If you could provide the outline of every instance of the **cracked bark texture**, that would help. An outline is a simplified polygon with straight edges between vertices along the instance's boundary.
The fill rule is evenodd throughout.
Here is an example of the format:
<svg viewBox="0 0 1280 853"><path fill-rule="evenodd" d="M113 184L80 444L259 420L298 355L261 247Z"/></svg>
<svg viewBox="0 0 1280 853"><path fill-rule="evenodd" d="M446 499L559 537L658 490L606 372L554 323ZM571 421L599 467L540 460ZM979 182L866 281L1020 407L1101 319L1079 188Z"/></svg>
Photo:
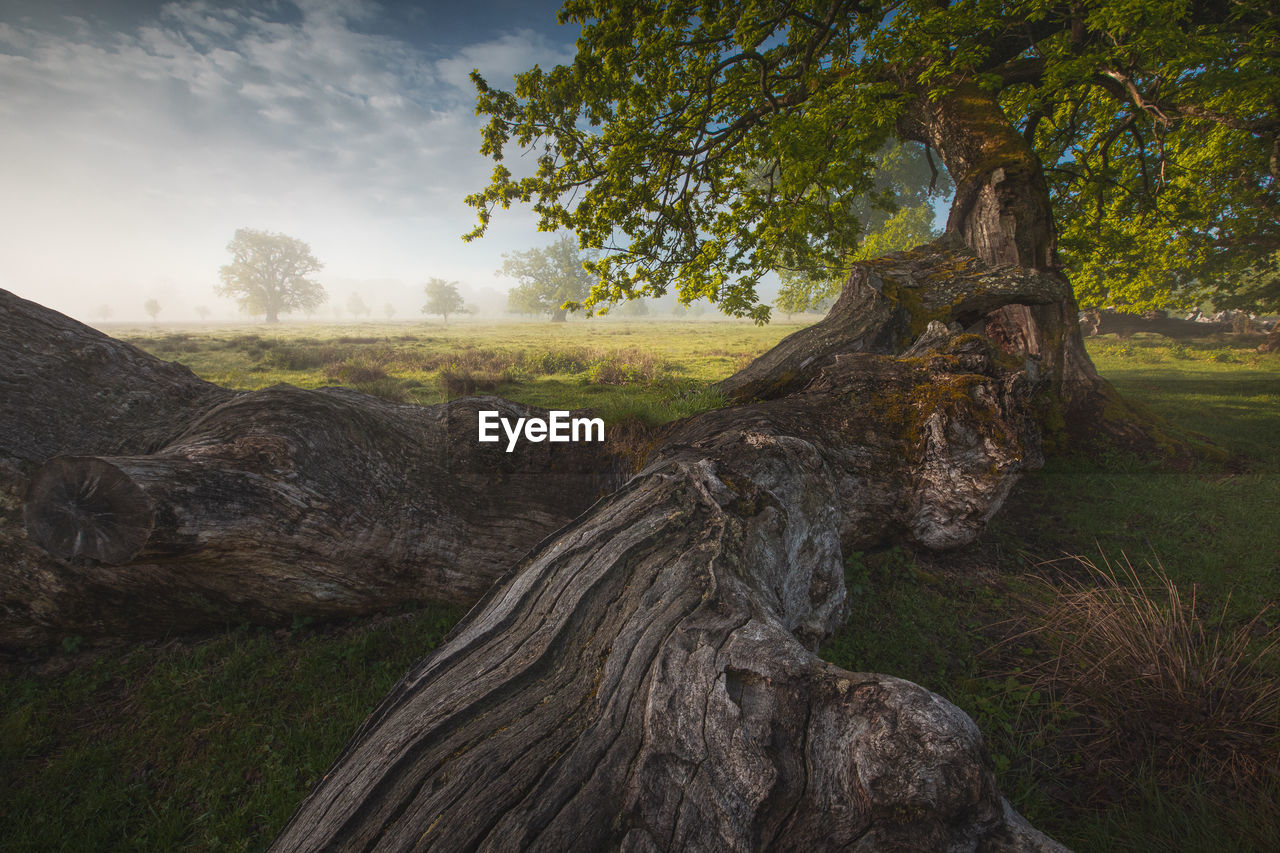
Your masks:
<svg viewBox="0 0 1280 853"><path fill-rule="evenodd" d="M809 651L844 618L843 550L895 537L937 548L973 538L1019 471L1038 459L1034 426L1024 415L1030 387L1022 372L1003 370L971 336L956 337L935 326L932 346L910 360L857 353L838 358L789 397L713 412L677 424L640 474L522 560L437 650L406 675L364 725L276 841L273 850L815 850L1062 849L1019 819L998 794L973 721L939 696L891 676L842 671Z"/></svg>

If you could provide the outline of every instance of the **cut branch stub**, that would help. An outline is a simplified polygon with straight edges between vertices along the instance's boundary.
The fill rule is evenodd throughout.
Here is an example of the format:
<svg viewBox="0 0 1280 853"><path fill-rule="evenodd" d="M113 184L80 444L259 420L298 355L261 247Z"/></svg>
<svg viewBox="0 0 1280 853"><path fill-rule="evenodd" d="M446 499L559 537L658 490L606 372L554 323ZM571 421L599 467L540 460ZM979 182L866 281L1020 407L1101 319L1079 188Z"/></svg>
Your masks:
<svg viewBox="0 0 1280 853"><path fill-rule="evenodd" d="M357 614L427 600L472 603L527 550L617 485L621 467L602 443L520 443L509 453L505 442L477 443L478 412L491 409L507 420L547 417L547 411L494 398L470 398L430 407L393 404L343 389L304 390L281 386L238 395L169 428L176 436L158 452L145 455L57 457L34 470L21 516L28 536L1 539L0 582L23 607L11 606L0 614L0 643L33 630L133 636L208 628L234 619L273 624L304 614L326 616ZM96 571L95 564L130 565L128 572Z"/></svg>
<svg viewBox="0 0 1280 853"><path fill-rule="evenodd" d="M94 457L59 457L46 464L33 481L26 497L24 512L28 534L54 556L73 561L90 560L115 565L127 563L136 557L146 543L153 528L154 514L151 502L135 481L110 462Z"/></svg>

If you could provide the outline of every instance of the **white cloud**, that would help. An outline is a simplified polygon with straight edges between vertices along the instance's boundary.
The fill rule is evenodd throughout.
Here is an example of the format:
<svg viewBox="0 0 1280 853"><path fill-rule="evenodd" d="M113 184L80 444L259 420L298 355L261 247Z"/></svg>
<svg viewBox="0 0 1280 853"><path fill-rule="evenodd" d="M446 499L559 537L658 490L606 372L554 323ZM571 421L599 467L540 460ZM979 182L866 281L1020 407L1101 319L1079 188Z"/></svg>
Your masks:
<svg viewBox="0 0 1280 853"><path fill-rule="evenodd" d="M0 182L7 200L0 210L0 285L61 308L102 298L103 284L123 290L117 316L139 313L148 289L163 287L190 306L214 302L209 292L232 231L240 225L284 231L308 240L335 276L365 279L453 276L489 285L499 252L540 242L528 213L516 214L488 240L466 246L458 239L474 218L461 197L483 185L492 166L481 158L468 74L477 65L496 84L506 83L516 70L566 59L566 48L530 31L508 34L443 55L430 55L402 41L356 28L377 14L377 5L335 0L298 0L301 20L285 24L257 12L205 2L170 2L155 19L133 32L97 32L89 21L73 21L69 35L0 23Z"/></svg>
<svg viewBox="0 0 1280 853"><path fill-rule="evenodd" d="M441 79L466 93L469 98L475 91L469 76L473 69L478 70L490 84L500 88L508 87L514 75L539 64L546 68L557 63L566 63L574 56L568 46L553 45L542 35L530 30L523 30L503 35L496 39L468 46L451 56L436 63L436 69Z"/></svg>

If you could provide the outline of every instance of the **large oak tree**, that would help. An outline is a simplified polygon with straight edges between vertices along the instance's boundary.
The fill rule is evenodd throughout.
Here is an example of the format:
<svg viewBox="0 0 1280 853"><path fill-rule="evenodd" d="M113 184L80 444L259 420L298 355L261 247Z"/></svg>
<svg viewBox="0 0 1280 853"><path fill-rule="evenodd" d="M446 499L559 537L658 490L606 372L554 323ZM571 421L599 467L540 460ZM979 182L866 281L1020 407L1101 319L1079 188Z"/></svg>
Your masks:
<svg viewBox="0 0 1280 853"><path fill-rule="evenodd" d="M582 27L573 63L519 74L510 93L492 87L476 73L480 112L489 116L482 151L498 162L488 187L470 196L482 234L495 207L529 201L546 229L571 228L585 246L606 251L593 268L600 278L587 303L677 289L684 299L709 298L729 313L767 319L755 286L768 269L832 269L857 246L862 229L855 205L874 185L876 153L892 139L923 143L945 165L957 187L947 226L984 260L1062 275L1060 230L1091 298L1141 302L1144 290L1176 287L1173 266L1199 273L1247 263L1280 237L1277 208L1280 24L1269 2L977 2L802 0L744 3L568 0L560 19ZM1056 305L1008 308L986 318L987 332L1010 348L1037 357L1070 424L1093 426L1114 396L1097 377L1078 337L1074 297ZM536 153L537 171L517 177L502 162L512 147ZM1117 263L1111 278L1101 258L1129 259L1144 253L1137 263Z"/></svg>
<svg viewBox="0 0 1280 853"><path fill-rule="evenodd" d="M442 647L415 666L369 718L276 841L275 849L1056 849L1000 799L974 723L939 697L890 676L837 670L809 651L844 615L843 553L895 541L943 549L973 540L1021 472L1040 461L1033 392L1048 375L1066 412L1084 412L1106 393L1083 352L1061 263L1046 164L1058 169L1076 150L1053 157L1040 134L1055 127L1085 144L1087 127L1032 105L1071 95L1092 108L1110 103L1117 135L1159 113L1173 135L1215 126L1242 152L1274 146L1265 114L1213 97L1218 45L1243 57L1275 21L1264 4L1148 6L1138 3L566 3L563 15L584 27L573 65L521 75L512 94L480 86L489 155L512 143L538 151L537 173L518 179L500 165L491 186L473 198L484 224L493 205L532 201L548 227L570 227L599 257L592 303L673 289L763 320L753 284L766 269L837 264L861 237L855 201L873 187L873 158L892 137L927 144L958 187L946 238L904 255L856 264L830 316L721 385L737 404L680 422L634 452L623 483L550 483L565 460L531 454L530 487L491 490L515 504L493 531L526 533L557 518L538 502L554 494L600 500L512 564ZM0 336L19 359L65 378L70 358L85 379L57 396L37 382L15 385L57 430L10 429L25 454L3 470L27 479L26 538L12 537L31 622L95 607L94 588L149 590L156 610L171 600L243 610L247 593L265 608L339 605L382 578L420 586L417 572L449 581L449 560L472 552L442 534L476 513L480 444L459 456L455 434L476 422L454 406L424 412L339 392L269 389L233 399L78 329L77 345L32 345L17 334ZM247 505L298 539L308 560L271 560L271 583L248 590L236 582L243 552L262 548L241 526ZM68 393L97 394L103 386L167 410L161 419L139 406L100 426L62 417ZM10 299L22 329L62 330L66 323ZM39 571L79 583L58 600L33 580ZM1010 358L961 326L1038 360ZM109 455L46 459L52 451ZM1149 65L1167 54L1182 66Z"/></svg>
<svg viewBox="0 0 1280 853"><path fill-rule="evenodd" d="M282 234L245 228L237 229L227 248L233 257L232 263L220 267L221 285L216 288L218 293L236 298L242 308L254 315L265 315L267 322L277 322L280 314L300 310L313 310L325 302L327 296L321 284L307 277L323 268L323 264L314 257L309 246L299 239Z"/></svg>

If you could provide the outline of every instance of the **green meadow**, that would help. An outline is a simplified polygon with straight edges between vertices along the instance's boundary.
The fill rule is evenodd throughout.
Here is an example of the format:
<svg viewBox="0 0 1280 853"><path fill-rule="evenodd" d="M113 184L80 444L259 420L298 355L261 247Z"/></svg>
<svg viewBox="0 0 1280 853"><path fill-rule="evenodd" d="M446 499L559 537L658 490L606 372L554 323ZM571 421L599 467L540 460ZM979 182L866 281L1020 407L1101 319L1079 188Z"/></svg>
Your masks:
<svg viewBox="0 0 1280 853"><path fill-rule="evenodd" d="M970 713L984 733L1003 791L1030 820L1077 850L1268 850L1280 836L1280 616L1269 604L1280 598L1280 358L1255 352L1257 340L1233 337L1176 344L1159 337L1090 340L1094 362L1125 396L1228 451L1230 459L1187 467L1124 455L1059 457L1023 479L977 543L936 555L892 547L846 555L850 618L821 654L843 667L901 675L938 692ZM234 624L215 634L130 645L93 645L70 635L57 647L0 662L0 848L8 850L263 850L358 725L411 662L438 645L463 610L429 606L362 620L269 629ZM415 323L108 329L113 334L229 388L344 385L400 402L430 404L466 394L490 393L547 407L593 409L615 424L633 420L652 425L724 404L709 388L802 324L779 322L763 327L727 320L574 320L568 323Z"/></svg>
<svg viewBox="0 0 1280 853"><path fill-rule="evenodd" d="M709 384L734 372L804 323L777 323L761 327L748 322L724 320L576 320L568 322L393 324L370 323L351 326L284 326L264 332L262 325L213 331L112 330L115 334L163 358L184 363L202 378L227 387L252 390L283 382L307 389L338 384L398 402L430 404L465 395L489 393L544 407L595 409L611 423L633 418L649 424L662 423L721 403L708 389Z"/></svg>

